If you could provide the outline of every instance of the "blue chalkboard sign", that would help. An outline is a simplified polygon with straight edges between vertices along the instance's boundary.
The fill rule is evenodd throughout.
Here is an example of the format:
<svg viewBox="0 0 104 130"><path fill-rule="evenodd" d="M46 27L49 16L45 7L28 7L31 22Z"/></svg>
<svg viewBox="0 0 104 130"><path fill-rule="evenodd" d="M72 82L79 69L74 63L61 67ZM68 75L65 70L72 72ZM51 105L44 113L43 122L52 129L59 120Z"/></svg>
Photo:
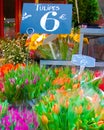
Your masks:
<svg viewBox="0 0 104 130"><path fill-rule="evenodd" d="M56 34L69 34L71 29L72 17L72 5L70 4L40 4L28 3L24 3L23 7L22 16L20 32L23 33L29 33L27 34L35 33L39 33Z"/></svg>

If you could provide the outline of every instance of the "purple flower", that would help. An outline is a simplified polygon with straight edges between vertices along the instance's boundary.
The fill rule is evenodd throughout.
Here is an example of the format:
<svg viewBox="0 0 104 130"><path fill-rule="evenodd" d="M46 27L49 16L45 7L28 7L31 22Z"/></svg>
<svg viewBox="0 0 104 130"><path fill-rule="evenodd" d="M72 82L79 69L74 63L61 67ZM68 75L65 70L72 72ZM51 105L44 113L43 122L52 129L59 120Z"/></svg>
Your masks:
<svg viewBox="0 0 104 130"><path fill-rule="evenodd" d="M36 84L37 81L34 77L33 84Z"/></svg>
<svg viewBox="0 0 104 130"><path fill-rule="evenodd" d="M35 113L26 109L22 110L18 110L14 108L12 108L8 110L8 115L7 115L1 119L1 123L4 125L5 129L9 130L10 126L14 125L12 126L14 126L14 130L29 130L29 128L30 124L34 125L34 130L37 128L38 128L39 124L38 123L37 117Z"/></svg>
<svg viewBox="0 0 104 130"><path fill-rule="evenodd" d="M0 113L2 110L2 105L0 105Z"/></svg>
<svg viewBox="0 0 104 130"><path fill-rule="evenodd" d="M14 130L29 130L28 125L25 123L21 122L16 125Z"/></svg>
<svg viewBox="0 0 104 130"><path fill-rule="evenodd" d="M26 85L30 84L29 83L28 79L26 79L25 82Z"/></svg>
<svg viewBox="0 0 104 130"><path fill-rule="evenodd" d="M21 86L23 89L25 85L23 84Z"/></svg>
<svg viewBox="0 0 104 130"><path fill-rule="evenodd" d="M5 130L10 130L10 128L8 127L6 127Z"/></svg>
<svg viewBox="0 0 104 130"><path fill-rule="evenodd" d="M9 80L11 84L11 85L15 84L15 79L14 78L10 78Z"/></svg>
<svg viewBox="0 0 104 130"><path fill-rule="evenodd" d="M9 116L7 114L4 118L3 116L1 123L2 121L2 123L5 127L9 127L11 124L9 120Z"/></svg>
<svg viewBox="0 0 104 130"><path fill-rule="evenodd" d="M37 117L35 113L33 111L33 121L35 128L38 128L39 125Z"/></svg>

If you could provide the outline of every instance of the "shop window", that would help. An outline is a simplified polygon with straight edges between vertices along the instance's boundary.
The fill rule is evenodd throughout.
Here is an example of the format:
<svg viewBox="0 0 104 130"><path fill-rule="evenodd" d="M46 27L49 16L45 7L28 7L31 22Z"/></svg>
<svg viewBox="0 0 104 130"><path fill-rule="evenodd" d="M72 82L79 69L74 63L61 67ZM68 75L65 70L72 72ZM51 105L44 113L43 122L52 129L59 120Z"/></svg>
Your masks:
<svg viewBox="0 0 104 130"><path fill-rule="evenodd" d="M15 18L14 20L15 16L15 0L10 0L10 2L7 2L7 0L4 0L4 37L6 37L11 38L15 36Z"/></svg>

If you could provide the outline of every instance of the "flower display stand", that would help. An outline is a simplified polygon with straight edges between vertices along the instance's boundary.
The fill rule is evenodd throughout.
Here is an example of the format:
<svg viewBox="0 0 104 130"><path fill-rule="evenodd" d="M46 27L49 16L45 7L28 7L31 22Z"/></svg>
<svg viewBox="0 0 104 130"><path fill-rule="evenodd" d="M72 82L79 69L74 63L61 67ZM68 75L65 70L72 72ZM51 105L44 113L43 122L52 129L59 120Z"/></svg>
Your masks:
<svg viewBox="0 0 104 130"><path fill-rule="evenodd" d="M81 34L80 37L79 52L79 54L82 54L83 52L83 40L84 36L88 37L89 39L93 37L103 37L104 35L104 28L99 29L97 28L81 28L80 31ZM68 65L72 66L73 64L72 65L71 61L61 60L40 60L40 66L45 65L64 65L68 66ZM104 62L95 62L95 66L98 67L104 67Z"/></svg>

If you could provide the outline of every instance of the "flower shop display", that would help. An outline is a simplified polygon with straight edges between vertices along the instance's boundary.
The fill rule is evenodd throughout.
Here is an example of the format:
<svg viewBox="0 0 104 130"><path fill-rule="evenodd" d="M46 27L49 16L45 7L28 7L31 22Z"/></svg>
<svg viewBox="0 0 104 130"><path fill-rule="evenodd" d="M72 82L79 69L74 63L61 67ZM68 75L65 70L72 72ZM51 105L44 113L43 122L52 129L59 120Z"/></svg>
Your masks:
<svg viewBox="0 0 104 130"><path fill-rule="evenodd" d="M67 60L71 60L72 55L78 53L78 51L80 40L80 30L78 29L72 29L71 33L69 34L62 34L56 35L56 38L51 42L49 43L44 43L44 42L47 38L51 36L52 35L44 34L33 34L28 36L26 35L20 35L18 36L14 39L10 39L4 38L6 39L0 39L0 43L1 43L0 49L2 50L2 58L4 58L3 64L10 63L14 64L15 65L19 63L24 63L26 64L32 62L33 64L35 60L36 61L42 59L50 59ZM84 43L88 44L89 42L87 38L84 38ZM52 43L51 47L50 46L51 43ZM50 48L53 48L53 50L52 52L52 49ZM54 54L53 56L53 52L54 51Z"/></svg>
<svg viewBox="0 0 104 130"><path fill-rule="evenodd" d="M21 62L17 64L13 62L4 65L0 67L0 97L1 101L0 108L0 129L2 130L6 129L15 130L21 129L22 130L29 130L33 129L42 130L62 130L66 129L73 130L80 130L78 129L87 130L99 130L104 128L104 71L100 70L99 71L86 69L79 73L80 70L79 67L70 66L60 67L52 67L44 66L40 68L39 64L31 64L27 62ZM71 35L58 35L57 39L54 40L55 44L53 44L54 48L55 54L58 58L67 59L78 50L77 46L79 43L80 34L72 31ZM31 37L31 41L27 41L25 47L29 52L28 59L31 57L34 61L34 56L39 56L43 58L47 58L48 53L43 57L46 51L46 49L42 43L44 39L48 35L39 35L35 34ZM84 42L88 44L88 39L85 37ZM51 51L48 45L47 46L49 51L52 59ZM44 49L44 54L40 48ZM6 104L6 107L3 106L3 103ZM34 37L36 42L34 43ZM69 48L70 50L71 53L69 53Z"/></svg>
<svg viewBox="0 0 104 130"><path fill-rule="evenodd" d="M96 80L95 77L98 74L92 71L86 70L82 73L82 74L77 77L74 76L77 75L78 71L79 70L75 67L58 67L51 69L53 68L46 68L44 65L41 69L40 66L37 64L33 65L33 64L25 66L22 65L17 69L14 68L14 66L11 65L9 69L9 65L6 69L2 69L7 73L2 74L4 75L3 82L1 82L0 93L0 97L2 100L7 99L9 103L18 104L25 103L33 99L37 99L47 91L50 90L54 90L58 88L73 89L77 89L77 88L86 86L90 88L90 87L97 91L99 91L99 88L103 90L104 89L100 86L103 86L103 82L102 78L103 72L101 72L99 71L100 74L98 78ZM10 68L11 71L9 71ZM1 68L3 68L2 66Z"/></svg>
<svg viewBox="0 0 104 130"><path fill-rule="evenodd" d="M73 54L77 54L78 52L80 41L80 24L83 27L87 27L86 25L92 24L98 19L99 15L99 9L97 0L79 0L67 0L67 3L73 4L73 18L72 25L73 27L70 34L37 34L23 35L19 34L13 39L8 38L0 39L0 57L3 58L3 62L0 65L0 130L103 130L104 128L104 70L96 70L96 68L92 69L87 69L85 64L81 66L63 66L44 66L40 67L39 63L40 59L49 60L65 60L71 61ZM89 44L89 39L84 36L83 41L86 45ZM77 28L74 27L77 26Z"/></svg>
<svg viewBox="0 0 104 130"><path fill-rule="evenodd" d="M73 66L67 67L69 66L61 67L51 67L45 66L41 67L37 64L29 64L25 65L17 64L17 66L12 65L8 64L1 67L1 76L3 79L3 81L1 77L0 90L0 97L1 101L0 108L0 114L2 118L0 119L1 123L0 129L2 130L7 128L11 130L14 129L20 129L32 130L30 129L50 130L61 129L59 130L68 129L72 130L75 129L95 129L99 130L104 128L104 91L103 87L104 83L104 71L100 70L90 70L86 69L79 75L79 68ZM5 110L2 104L7 104ZM33 118L35 118L37 122L33 122ZM35 111L36 115L33 114ZM29 119L31 115L31 120ZM21 125L21 121L22 123L24 125Z"/></svg>
<svg viewBox="0 0 104 130"><path fill-rule="evenodd" d="M77 31L73 29L72 28L71 34L62 34L56 35L56 39L55 37L54 40L48 44L44 43L44 40L51 36L52 35L40 34L33 34L29 36L28 37L26 41L26 45L30 52L32 58L48 59L52 59L65 60L70 60L72 56L72 54L74 54L78 53L79 44L80 40L80 34L78 28ZM89 43L87 38L85 36L84 41L84 43L88 44ZM50 48L50 44L52 44L51 46ZM54 54L53 56L53 52L54 50ZM52 47L52 51L51 49Z"/></svg>

